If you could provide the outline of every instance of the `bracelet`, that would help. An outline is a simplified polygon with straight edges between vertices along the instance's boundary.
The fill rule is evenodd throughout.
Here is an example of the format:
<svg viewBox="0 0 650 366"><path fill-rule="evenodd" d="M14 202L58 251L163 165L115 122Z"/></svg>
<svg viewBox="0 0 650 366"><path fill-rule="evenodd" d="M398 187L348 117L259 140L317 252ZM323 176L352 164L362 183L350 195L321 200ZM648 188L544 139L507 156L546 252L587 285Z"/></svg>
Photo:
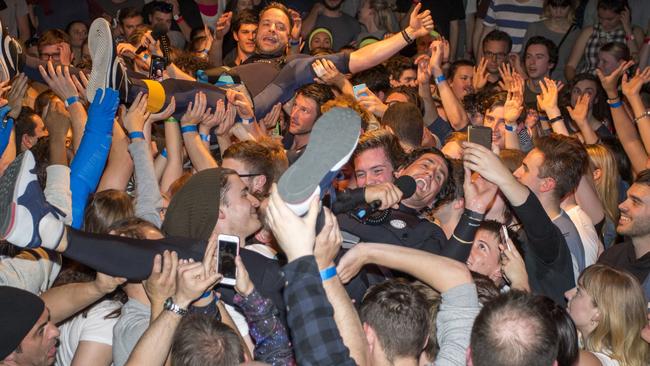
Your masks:
<svg viewBox="0 0 650 366"><path fill-rule="evenodd" d="M623 102L619 100L619 101L613 103L609 103L608 101L608 103L611 109L612 108L618 108L622 106L623 104Z"/></svg>
<svg viewBox="0 0 650 366"><path fill-rule="evenodd" d="M631 41L635 40L635 38L634 34L628 34L630 35L626 35L625 38L626 41Z"/></svg>
<svg viewBox="0 0 650 366"><path fill-rule="evenodd" d="M401 31L401 33L405 41L409 44L413 43L414 41L408 34L406 31L406 29L405 29Z"/></svg>
<svg viewBox="0 0 650 366"><path fill-rule="evenodd" d="M505 127L506 131L513 132L515 132L516 126L512 126L512 125L505 124Z"/></svg>
<svg viewBox="0 0 650 366"><path fill-rule="evenodd" d="M436 85L438 85L443 82L446 81L446 77L442 74L438 76L434 79Z"/></svg>
<svg viewBox="0 0 650 366"><path fill-rule="evenodd" d="M210 135L206 135L206 134L199 133L199 135L202 141L209 142L210 142Z"/></svg>
<svg viewBox="0 0 650 366"><path fill-rule="evenodd" d="M289 42L290 46L294 46L292 47L299 46L301 41L301 40L300 38L296 40L291 39Z"/></svg>
<svg viewBox="0 0 650 366"><path fill-rule="evenodd" d="M246 125L250 124L253 120L254 119L248 118L243 118L241 119L241 123L242 123Z"/></svg>
<svg viewBox="0 0 650 366"><path fill-rule="evenodd" d="M72 96L68 98L67 98L64 103L66 107L68 107L73 104L80 101L78 96Z"/></svg>
<svg viewBox="0 0 650 366"><path fill-rule="evenodd" d="M543 115L539 115L539 120L542 121L547 121L549 120L547 116Z"/></svg>
<svg viewBox="0 0 650 366"><path fill-rule="evenodd" d="M175 22L179 24L183 22L184 20L183 16L181 15L174 15L173 18L175 21Z"/></svg>
<svg viewBox="0 0 650 366"><path fill-rule="evenodd" d="M553 118L548 121L551 125L552 124L556 122L564 120L563 119L562 115L560 115L558 116Z"/></svg>
<svg viewBox="0 0 650 366"><path fill-rule="evenodd" d="M320 274L322 281L325 281L330 279L337 275L336 266L332 266L320 271Z"/></svg>
<svg viewBox="0 0 650 366"><path fill-rule="evenodd" d="M175 118L173 117L170 117L166 119L165 122L176 123L180 122Z"/></svg>
<svg viewBox="0 0 650 366"><path fill-rule="evenodd" d="M169 157L168 156L166 148L163 148L160 155L164 157L165 158Z"/></svg>
<svg viewBox="0 0 650 366"><path fill-rule="evenodd" d="M650 110L646 110L644 113L634 119L634 122L637 123L642 119L650 117Z"/></svg>
<svg viewBox="0 0 650 366"><path fill-rule="evenodd" d="M128 134L128 137L132 140L137 138L141 138L144 139L144 133L141 131L133 131Z"/></svg>
<svg viewBox="0 0 650 366"><path fill-rule="evenodd" d="M620 98L621 97L617 96L613 98L607 98L607 102L610 103L614 102L615 101L620 100Z"/></svg>
<svg viewBox="0 0 650 366"><path fill-rule="evenodd" d="M144 55L143 53L142 59L146 61L149 57L149 55L145 53Z"/></svg>
<svg viewBox="0 0 650 366"><path fill-rule="evenodd" d="M186 126L182 126L181 129L181 133L196 132L198 132L198 127L195 125L188 125Z"/></svg>

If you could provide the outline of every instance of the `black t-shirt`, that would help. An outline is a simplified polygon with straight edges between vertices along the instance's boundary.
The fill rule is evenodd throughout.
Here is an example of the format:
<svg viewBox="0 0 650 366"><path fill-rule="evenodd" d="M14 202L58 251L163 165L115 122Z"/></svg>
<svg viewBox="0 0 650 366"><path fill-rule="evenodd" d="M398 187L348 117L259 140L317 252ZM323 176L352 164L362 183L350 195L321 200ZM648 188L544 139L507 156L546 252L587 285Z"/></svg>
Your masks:
<svg viewBox="0 0 650 366"><path fill-rule="evenodd" d="M639 258L636 258L636 254L633 243L629 239L625 241L614 245L605 251L599 258L598 263L606 264L615 268L629 272L637 278L642 285L646 299L650 302L650 276L647 275L650 273L650 252L647 253Z"/></svg>
<svg viewBox="0 0 650 366"><path fill-rule="evenodd" d="M463 2L462 0L421 0L422 7L421 11L430 10L435 26L435 30L449 40L450 22L454 20L461 20L465 18L465 14ZM411 0L397 0L397 11L405 13L409 11L413 3Z"/></svg>

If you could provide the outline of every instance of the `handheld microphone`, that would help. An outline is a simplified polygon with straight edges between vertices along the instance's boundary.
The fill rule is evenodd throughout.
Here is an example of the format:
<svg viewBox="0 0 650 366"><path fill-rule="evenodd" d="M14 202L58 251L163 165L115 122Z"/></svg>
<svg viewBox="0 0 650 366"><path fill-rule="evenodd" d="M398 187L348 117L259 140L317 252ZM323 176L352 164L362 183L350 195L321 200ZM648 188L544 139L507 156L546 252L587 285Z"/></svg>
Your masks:
<svg viewBox="0 0 650 366"><path fill-rule="evenodd" d="M163 45L163 38L165 39L167 48L167 54L169 54L169 40L167 36L167 29L165 25L161 24L156 24L152 30L151 34L152 38L156 41L161 40L161 47L163 52L163 56L165 56L165 45ZM147 46L142 45L138 47L135 53L139 54L147 50Z"/></svg>
<svg viewBox="0 0 650 366"><path fill-rule="evenodd" d="M412 196L415 192L417 186L415 181L412 177L408 176L402 176L397 178L394 183L400 190L403 194L402 199L408 198ZM380 200L375 200L370 203L364 207L359 208L352 212L353 216L360 220L364 220L370 215L375 212L381 207L382 203Z"/></svg>

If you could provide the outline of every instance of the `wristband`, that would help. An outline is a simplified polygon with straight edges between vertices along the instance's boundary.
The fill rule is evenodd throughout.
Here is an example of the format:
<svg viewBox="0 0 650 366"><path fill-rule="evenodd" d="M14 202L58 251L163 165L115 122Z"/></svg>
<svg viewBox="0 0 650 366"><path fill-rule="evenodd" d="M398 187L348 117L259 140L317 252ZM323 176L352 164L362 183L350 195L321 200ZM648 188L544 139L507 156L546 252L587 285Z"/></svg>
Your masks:
<svg viewBox="0 0 650 366"><path fill-rule="evenodd" d="M173 117L170 117L166 119L165 122L176 123L180 122L175 118Z"/></svg>
<svg viewBox="0 0 650 366"><path fill-rule="evenodd" d="M435 84L438 85L443 82L446 81L446 77L442 74L434 78L435 81Z"/></svg>
<svg viewBox="0 0 650 366"><path fill-rule="evenodd" d="M512 125L505 124L505 127L506 131L513 132L515 132L516 126L512 126Z"/></svg>
<svg viewBox="0 0 650 366"><path fill-rule="evenodd" d="M406 31L406 29L405 29L401 31L401 33L405 41L409 44L413 43L414 40L410 37Z"/></svg>
<svg viewBox="0 0 650 366"><path fill-rule="evenodd" d="M642 119L650 117L650 110L646 110L644 113L634 119L634 122L637 123Z"/></svg>
<svg viewBox="0 0 650 366"><path fill-rule="evenodd" d="M551 125L552 124L556 122L564 120L562 119L564 118L560 115L558 116L553 118L548 121Z"/></svg>
<svg viewBox="0 0 650 366"><path fill-rule="evenodd" d="M212 290L208 290L204 292L197 300L203 299L208 297L212 294Z"/></svg>
<svg viewBox="0 0 650 366"><path fill-rule="evenodd" d="M188 125L186 126L182 126L181 129L181 133L196 132L198 132L198 127L195 125Z"/></svg>
<svg viewBox="0 0 650 366"><path fill-rule="evenodd" d="M67 98L64 103L66 107L68 107L73 104L80 101L78 96L72 96L68 98Z"/></svg>
<svg viewBox="0 0 650 366"><path fill-rule="evenodd" d="M614 102L615 101L620 100L620 98L621 97L617 96L613 98L607 98L607 102L610 103Z"/></svg>
<svg viewBox="0 0 650 366"><path fill-rule="evenodd" d="M325 281L330 279L337 275L336 267L334 266L332 266L320 271L320 274L322 281Z"/></svg>
<svg viewBox="0 0 650 366"><path fill-rule="evenodd" d="M128 134L128 137L132 140L137 138L141 138L144 139L145 137L143 132L141 131L133 131Z"/></svg>
<svg viewBox="0 0 650 366"><path fill-rule="evenodd" d="M253 120L254 119L248 118L243 118L241 119L241 123L242 123L246 125L250 124Z"/></svg>
<svg viewBox="0 0 650 366"><path fill-rule="evenodd" d="M611 108L618 108L622 106L623 104L623 102L619 100L619 101L613 103L609 103L608 101L608 103Z"/></svg>
<svg viewBox="0 0 650 366"><path fill-rule="evenodd" d="M181 23L185 20L184 19L182 15L173 15L173 19L178 23L180 24Z"/></svg>
<svg viewBox="0 0 650 366"><path fill-rule="evenodd" d="M290 46L296 47L294 46L299 46L301 41L300 39L296 40L291 39L289 42Z"/></svg>
<svg viewBox="0 0 650 366"><path fill-rule="evenodd" d="M539 120L542 121L548 121L548 117L544 115L539 115Z"/></svg>
<svg viewBox="0 0 650 366"><path fill-rule="evenodd" d="M149 57L149 55L145 53L144 55L143 53L142 59L146 61Z"/></svg>
<svg viewBox="0 0 650 366"><path fill-rule="evenodd" d="M210 136L208 135L199 133L199 135L202 141L209 142L210 142Z"/></svg>
<svg viewBox="0 0 650 366"><path fill-rule="evenodd" d="M169 157L168 156L166 148L163 148L161 152L161 155L165 158Z"/></svg>

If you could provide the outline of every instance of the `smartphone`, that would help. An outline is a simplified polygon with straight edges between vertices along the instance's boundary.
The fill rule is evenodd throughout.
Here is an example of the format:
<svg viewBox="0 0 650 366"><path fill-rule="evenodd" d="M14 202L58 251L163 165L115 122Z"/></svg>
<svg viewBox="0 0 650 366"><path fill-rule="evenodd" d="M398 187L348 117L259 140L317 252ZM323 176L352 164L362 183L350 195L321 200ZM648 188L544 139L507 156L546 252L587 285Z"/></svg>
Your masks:
<svg viewBox="0 0 650 366"><path fill-rule="evenodd" d="M361 92L361 90L368 88L367 87L365 83L361 83L363 84L354 85L353 88L354 97L358 99L361 96L367 96L369 95L365 92Z"/></svg>
<svg viewBox="0 0 650 366"><path fill-rule="evenodd" d="M162 57L153 55L151 58L149 77L150 79L158 81L162 81L163 72L166 67L166 59Z"/></svg>
<svg viewBox="0 0 650 366"><path fill-rule="evenodd" d="M218 246L217 251L218 255L217 270L223 277L221 283L228 285L234 286L236 281L236 266L235 259L239 252L239 237L230 235L219 234L218 237Z"/></svg>
<svg viewBox="0 0 650 366"><path fill-rule="evenodd" d="M488 149L491 149L492 141L492 129L488 127L482 126L471 126L471 124L468 128L468 141L474 143L480 144Z"/></svg>

